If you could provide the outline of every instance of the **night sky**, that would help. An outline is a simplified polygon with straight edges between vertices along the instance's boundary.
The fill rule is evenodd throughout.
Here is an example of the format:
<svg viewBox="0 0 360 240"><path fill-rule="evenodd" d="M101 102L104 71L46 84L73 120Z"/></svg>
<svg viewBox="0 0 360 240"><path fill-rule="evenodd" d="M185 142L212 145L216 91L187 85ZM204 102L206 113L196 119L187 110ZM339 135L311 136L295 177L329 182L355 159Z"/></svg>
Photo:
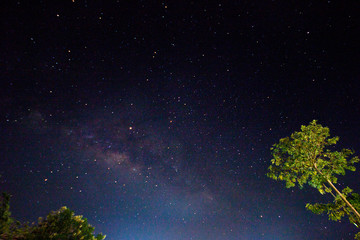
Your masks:
<svg viewBox="0 0 360 240"><path fill-rule="evenodd" d="M0 102L0 190L12 194L11 206L12 216L21 221L36 221L38 217L64 206L87 218L97 233L102 232L111 240L327 240L352 239L357 229L346 220L340 223L329 221L327 216L315 215L304 208L306 203L332 200L309 187L286 189L284 182L276 182L265 176L271 157L270 147L281 138L289 135L314 119L331 130L331 134L340 136L339 148L346 147L360 153L360 36L359 1L152 1L99 1L64 0L60 1L1 1ZM354 172L340 178L339 188L347 185L359 192L359 173Z"/></svg>

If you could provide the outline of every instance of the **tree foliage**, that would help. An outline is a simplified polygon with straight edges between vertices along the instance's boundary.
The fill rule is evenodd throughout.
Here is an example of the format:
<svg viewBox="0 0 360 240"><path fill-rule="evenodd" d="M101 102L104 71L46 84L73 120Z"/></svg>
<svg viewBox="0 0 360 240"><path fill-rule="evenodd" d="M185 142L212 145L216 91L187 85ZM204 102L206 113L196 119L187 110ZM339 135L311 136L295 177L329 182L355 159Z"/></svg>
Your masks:
<svg viewBox="0 0 360 240"><path fill-rule="evenodd" d="M0 234L3 233L9 234L12 230L12 227L14 222L12 218L11 217L10 207L9 203L10 199L10 195L6 194L7 193L2 193L1 199L0 214Z"/></svg>
<svg viewBox="0 0 360 240"><path fill-rule="evenodd" d="M28 235L27 239L32 240L45 240L49 239L60 240L64 239L73 240L101 240L106 237L99 234L96 236L93 235L94 227L87 223L87 219L79 215L75 216L73 211L72 211L66 207L63 207L57 211L53 211L47 216L45 220L39 217L39 222L37 226L31 229L30 233Z"/></svg>
<svg viewBox="0 0 360 240"><path fill-rule="evenodd" d="M105 238L103 234L93 235L94 228L88 223L86 218L74 215L74 212L64 206L57 211L50 212L45 219L39 218L38 224L30 226L26 224L21 224L13 219L11 217L9 204L10 196L4 193L1 200L0 215L0 239L37 240L101 240Z"/></svg>
<svg viewBox="0 0 360 240"><path fill-rule="evenodd" d="M316 214L321 214L325 213L328 214L330 220L336 221L340 221L344 217L348 217L350 222L356 225L356 226L360 226L360 223L359 219L345 203L340 197L339 195L335 196L334 194L334 201L331 203L321 203L309 204L311 203L306 204L306 208ZM348 187L343 189L342 193L346 198L356 209L360 209L360 195L352 192L354 191Z"/></svg>
<svg viewBox="0 0 360 240"><path fill-rule="evenodd" d="M355 171L354 164L359 161L358 157L349 158L355 153L351 150L345 148L340 151L332 151L329 147L336 144L340 137L330 138L329 129L320 125L314 120L307 126L301 126L301 132L295 132L288 137L280 139L279 143L274 145L271 149L273 155L267 176L276 180L280 180L285 181L287 187L292 187L298 184L300 188L307 184L317 189L323 195L326 191L325 185L329 179L333 183L337 183L337 175L345 175L345 170Z"/></svg>
<svg viewBox="0 0 360 240"><path fill-rule="evenodd" d="M313 120L308 126L301 126L301 131L292 133L290 137L286 137L279 140L279 143L273 145L271 149L273 157L269 166L267 176L276 180L285 181L287 188L293 187L297 185L302 189L306 184L317 189L321 194L330 193L334 198L333 203L322 204L318 203L305 205L307 209L317 214L327 213L331 220L339 221L342 217L347 216L350 222L354 224L358 227L360 226L360 196L352 191L348 186L340 192L335 185L338 181L338 175L345 175L346 170L355 171L355 163L359 162L359 158L354 155L354 151L348 149L344 149L337 151L333 149L340 137L330 137L329 128L324 127ZM357 234L355 238L360 239L360 234Z"/></svg>

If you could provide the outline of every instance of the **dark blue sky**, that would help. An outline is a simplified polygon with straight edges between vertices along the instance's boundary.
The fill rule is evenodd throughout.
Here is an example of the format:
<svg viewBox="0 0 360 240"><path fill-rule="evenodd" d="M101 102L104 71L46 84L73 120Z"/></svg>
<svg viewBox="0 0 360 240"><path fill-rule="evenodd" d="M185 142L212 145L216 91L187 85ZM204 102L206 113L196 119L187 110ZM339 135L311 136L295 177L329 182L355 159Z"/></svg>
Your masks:
<svg viewBox="0 0 360 240"><path fill-rule="evenodd" d="M330 1L122 1L6 1L1 3L0 102L0 175L0 190L12 194L12 216L23 221L32 221L64 205L85 216L98 232L107 233L107 239L133 240L232 240L291 240L352 239L357 229L345 220L341 223L331 222L324 216L317 216L305 210L305 203L332 200L311 189L286 189L283 183L273 181L265 176L271 158L270 147L281 138L289 135L314 119L329 127L332 134L340 136L339 147L347 147L359 152L359 106L359 16L360 4L356 1L338 2ZM350 173L340 179L339 187L347 185L359 192L359 173Z"/></svg>

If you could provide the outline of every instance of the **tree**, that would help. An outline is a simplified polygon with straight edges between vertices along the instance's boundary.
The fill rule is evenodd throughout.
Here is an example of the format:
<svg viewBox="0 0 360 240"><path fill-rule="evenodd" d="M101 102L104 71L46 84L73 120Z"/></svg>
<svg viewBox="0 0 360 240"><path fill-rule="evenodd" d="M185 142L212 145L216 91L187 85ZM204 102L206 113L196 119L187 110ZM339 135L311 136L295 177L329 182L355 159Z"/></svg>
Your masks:
<svg viewBox="0 0 360 240"><path fill-rule="evenodd" d="M25 232L29 229L27 225L23 225L18 221L14 220L11 216L10 207L10 195L6 193L2 193L2 195L0 199L0 239L24 239L23 237Z"/></svg>
<svg viewBox="0 0 360 240"><path fill-rule="evenodd" d="M35 240L103 240L106 235L99 234L95 236L93 235L94 228L88 223L86 218L74 215L74 212L66 207L63 207L56 211L51 212L45 219L40 218L37 225L28 226L27 224L21 224L10 217L9 205L10 195L3 193L3 198L1 199L0 218L0 239Z"/></svg>
<svg viewBox="0 0 360 240"><path fill-rule="evenodd" d="M322 194L329 193L334 197L334 202L326 204L307 204L306 207L313 212L319 214L326 212L331 220L340 220L343 216L347 216L350 222L354 224L358 227L360 226L360 196L347 187L341 191L335 186L338 180L338 175L345 175L345 170L355 171L354 163L359 162L359 158L354 155L354 151L347 149L343 149L340 151L333 150L333 146L338 142L339 137L330 137L329 128L323 127L314 120L307 126L301 126L301 131L295 132L289 137L283 138L271 148L273 159L271 159L271 165L269 166L267 176L275 180L285 181L287 188L293 187L297 185L302 189L306 183L316 189ZM360 233L358 233L355 238L360 239Z"/></svg>
<svg viewBox="0 0 360 240"><path fill-rule="evenodd" d="M12 225L14 221L13 220L11 217L10 207L9 203L10 199L10 195L5 193L2 193L0 209L0 235L4 233L9 233Z"/></svg>
<svg viewBox="0 0 360 240"><path fill-rule="evenodd" d="M93 235L94 227L87 223L87 219L80 216L76 216L73 211L72 211L66 207L63 207L57 211L53 211L47 216L45 220L39 217L39 224L32 229L26 239L33 240L49 240L47 239L61 240L65 239L70 240L101 240L106 237L100 234L96 236Z"/></svg>

